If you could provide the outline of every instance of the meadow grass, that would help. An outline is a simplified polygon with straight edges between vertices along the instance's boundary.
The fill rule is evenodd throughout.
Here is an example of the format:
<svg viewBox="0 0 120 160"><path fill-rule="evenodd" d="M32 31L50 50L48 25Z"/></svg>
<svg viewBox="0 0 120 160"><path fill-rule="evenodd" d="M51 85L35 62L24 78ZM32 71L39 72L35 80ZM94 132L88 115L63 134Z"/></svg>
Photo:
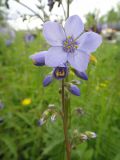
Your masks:
<svg viewBox="0 0 120 160"><path fill-rule="evenodd" d="M52 68L34 66L32 62L29 58L30 55L41 50L47 50L49 46L46 44L44 39L38 31L37 38L32 42L26 44L23 39L24 33L18 32L14 43L8 47L5 45L3 36L0 39L1 48L0 46L0 99L4 104L4 108L0 110L0 118L4 120L0 124L0 159L3 160L64 160L64 152L62 124L59 118L53 124L49 121L42 127L38 127L37 123L43 111L47 108L49 104L55 104L56 108L60 108L60 96L58 91L60 82L56 80L49 86L43 89L42 82L46 74L50 72ZM120 155L119 151L120 147L120 108L119 110L120 99L120 44L113 44L104 42L94 55L97 57L97 63L95 64L90 63L87 72L89 79L88 81L81 81L80 87L82 96L78 97L71 95L71 108L72 112L71 123L71 133L74 129L78 129L81 133L87 130L95 131L97 134L97 138L76 146L78 147L72 151L72 160L120 160ZM84 111L86 113L82 116L77 115L75 111L76 107L81 107ZM31 103L24 107L21 102L26 98L31 98ZM74 75L70 75L70 79L78 79Z"/></svg>

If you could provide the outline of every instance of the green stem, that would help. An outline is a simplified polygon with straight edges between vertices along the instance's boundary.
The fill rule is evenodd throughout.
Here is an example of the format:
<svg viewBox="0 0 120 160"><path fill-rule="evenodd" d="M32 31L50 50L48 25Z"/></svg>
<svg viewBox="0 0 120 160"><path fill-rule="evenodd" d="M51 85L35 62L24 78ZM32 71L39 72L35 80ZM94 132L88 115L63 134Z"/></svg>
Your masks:
<svg viewBox="0 0 120 160"><path fill-rule="evenodd" d="M66 104L67 100L66 102L67 99L65 98L66 94L65 96L64 80L62 80L62 114L63 122L64 136L65 140L66 154L67 160L68 160L72 159L70 158L71 156L71 147L70 142L68 136L68 118L69 120L68 113L68 106Z"/></svg>

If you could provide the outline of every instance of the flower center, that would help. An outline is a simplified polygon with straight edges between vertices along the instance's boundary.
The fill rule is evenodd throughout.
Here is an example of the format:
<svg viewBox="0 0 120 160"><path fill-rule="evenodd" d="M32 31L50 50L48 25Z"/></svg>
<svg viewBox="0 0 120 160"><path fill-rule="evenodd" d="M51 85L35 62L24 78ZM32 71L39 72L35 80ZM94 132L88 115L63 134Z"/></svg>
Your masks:
<svg viewBox="0 0 120 160"><path fill-rule="evenodd" d="M67 67L56 67L53 73L54 77L59 80L62 79L63 79L67 76L68 70L67 72Z"/></svg>
<svg viewBox="0 0 120 160"><path fill-rule="evenodd" d="M77 43L73 38L74 37L69 36L71 37L67 37L67 39L63 41L63 50L68 53L74 53L74 51L78 48L78 44Z"/></svg>

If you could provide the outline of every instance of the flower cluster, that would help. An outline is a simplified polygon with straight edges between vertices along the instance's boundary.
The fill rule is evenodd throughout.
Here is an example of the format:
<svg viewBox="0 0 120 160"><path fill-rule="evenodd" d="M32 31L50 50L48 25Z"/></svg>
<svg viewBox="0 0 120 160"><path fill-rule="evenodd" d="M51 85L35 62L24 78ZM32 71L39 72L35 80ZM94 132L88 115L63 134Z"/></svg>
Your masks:
<svg viewBox="0 0 120 160"><path fill-rule="evenodd" d="M50 47L48 51L43 51L30 56L36 66L41 66L45 65L53 68L52 73L45 77L45 78L42 85L46 86L51 83L54 78L60 80L61 80L68 76L70 69L74 72L76 76L81 78L85 80L89 79L88 78L86 74L86 70L88 66L88 64L90 60L90 53L95 51L99 46L102 42L102 39L100 35L96 33L91 31L87 32L84 32L84 25L81 20L79 16L75 15L68 18L63 28L59 23L50 21L46 22L43 26L43 34L46 40L51 47ZM72 93L76 95L80 95L80 91L79 93L76 85L72 84L71 83L68 90Z"/></svg>

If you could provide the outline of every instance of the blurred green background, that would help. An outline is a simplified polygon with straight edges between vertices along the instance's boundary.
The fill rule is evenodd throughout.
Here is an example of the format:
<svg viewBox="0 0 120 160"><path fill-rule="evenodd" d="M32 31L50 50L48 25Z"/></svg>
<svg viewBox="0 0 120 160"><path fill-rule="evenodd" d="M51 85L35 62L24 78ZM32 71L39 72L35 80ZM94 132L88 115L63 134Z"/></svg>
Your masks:
<svg viewBox="0 0 120 160"><path fill-rule="evenodd" d="M60 82L56 80L52 84L45 88L42 87L42 82L46 74L47 74L53 69L45 67L35 67L29 57L30 55L41 50L47 50L49 46L46 44L41 31L37 30L33 32L38 36L31 42L25 42L24 37L27 31L17 31L15 39L11 44L5 43L8 38L8 34L4 35L0 34L0 101L1 105L0 110L0 160L64 160L64 151L62 122L58 116L57 120L52 124L49 119L46 124L41 127L38 126L37 122L40 118L43 111L47 109L49 104L55 104L56 108L61 108L60 96L58 91ZM97 138L83 143L77 146L77 148L72 150L72 160L120 160L120 86L120 41L114 41L103 40L103 42L99 49L92 54L96 56L96 61L90 62L87 72L88 76L88 81L81 81L80 88L82 96L78 97L71 95L71 107L72 113L71 126L71 130L77 129L81 132L88 130L96 132ZM75 110L78 106L83 109L85 114L82 116L76 114ZM71 74L69 79L80 79ZM92 20L89 21L91 22L85 25L91 27ZM90 13L91 19L93 18ZM1 22L3 22L2 18Z"/></svg>

